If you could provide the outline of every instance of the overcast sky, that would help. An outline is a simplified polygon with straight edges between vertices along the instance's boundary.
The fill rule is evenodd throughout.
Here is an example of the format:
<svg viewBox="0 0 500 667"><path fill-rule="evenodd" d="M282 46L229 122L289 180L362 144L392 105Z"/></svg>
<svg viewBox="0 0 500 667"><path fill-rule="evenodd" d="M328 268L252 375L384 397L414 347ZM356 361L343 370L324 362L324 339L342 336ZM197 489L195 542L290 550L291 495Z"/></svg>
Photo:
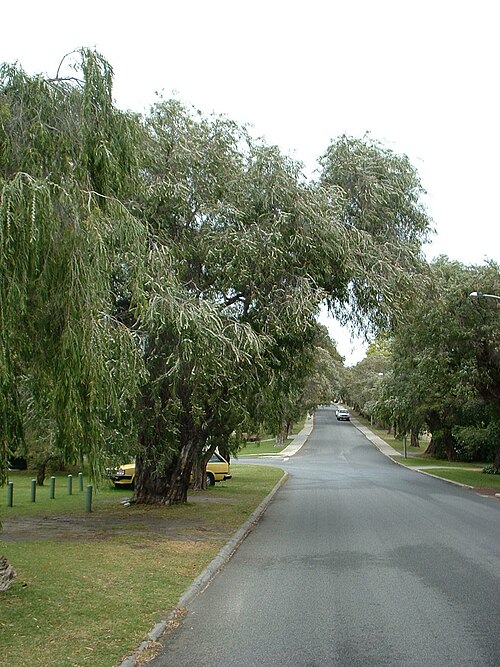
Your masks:
<svg viewBox="0 0 500 667"><path fill-rule="evenodd" d="M125 2L107 0L73 3L69 0L29 0L3 5L0 62L18 62L30 73L41 72L54 75L63 55L81 46L96 47L115 68L115 99L119 107L147 111L157 92L191 103L205 112L220 112L237 121L253 125L254 132L303 162L309 175L314 173L316 161L333 139L343 133L361 137L367 132L398 153L406 153L418 170L428 194L426 202L437 232L426 252L429 260L441 253L465 263L481 264L487 259L500 260L499 165L500 152L498 74L500 62L498 3L493 0L341 0L193 0ZM351 364L363 354L337 329L333 331L341 352Z"/></svg>

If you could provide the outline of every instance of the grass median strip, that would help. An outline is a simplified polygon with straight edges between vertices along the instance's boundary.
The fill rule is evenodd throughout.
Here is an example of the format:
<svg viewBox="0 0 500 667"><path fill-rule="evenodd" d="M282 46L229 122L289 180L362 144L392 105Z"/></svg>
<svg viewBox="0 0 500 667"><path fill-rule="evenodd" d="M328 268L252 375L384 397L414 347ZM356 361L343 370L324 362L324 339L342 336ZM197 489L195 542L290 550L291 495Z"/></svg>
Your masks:
<svg viewBox="0 0 500 667"><path fill-rule="evenodd" d="M13 586L0 596L0 653L11 667L39 664L49 667L110 667L132 652L145 637L154 624L174 608L182 593L254 510L282 476L282 470L263 466L234 464L230 467L234 478L205 491L191 493L187 506L161 507L124 507L119 501L131 493L106 487L95 494L93 513L87 514L75 495L48 500L39 492L36 503L22 501L24 487L28 492L29 476L17 475L14 507L7 509L5 488L0 489L1 518L4 528L0 536L0 550L14 566L18 576Z"/></svg>

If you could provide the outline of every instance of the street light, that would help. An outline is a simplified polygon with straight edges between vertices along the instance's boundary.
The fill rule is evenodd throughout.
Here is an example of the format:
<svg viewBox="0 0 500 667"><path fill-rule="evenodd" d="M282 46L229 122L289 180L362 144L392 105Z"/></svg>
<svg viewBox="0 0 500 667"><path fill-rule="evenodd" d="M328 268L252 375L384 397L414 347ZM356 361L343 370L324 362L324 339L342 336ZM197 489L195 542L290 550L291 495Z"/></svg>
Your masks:
<svg viewBox="0 0 500 667"><path fill-rule="evenodd" d="M498 300L500 300L500 296L490 294L486 294L478 291L474 291L469 294L469 297L474 298L480 299L481 298L490 298Z"/></svg>

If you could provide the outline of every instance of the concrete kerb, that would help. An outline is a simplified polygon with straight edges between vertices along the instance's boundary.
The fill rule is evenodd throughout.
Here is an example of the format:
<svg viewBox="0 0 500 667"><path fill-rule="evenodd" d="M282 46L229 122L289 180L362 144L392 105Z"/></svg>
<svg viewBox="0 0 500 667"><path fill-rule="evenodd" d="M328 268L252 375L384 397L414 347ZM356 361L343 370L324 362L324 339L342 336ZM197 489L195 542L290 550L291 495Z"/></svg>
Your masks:
<svg viewBox="0 0 500 667"><path fill-rule="evenodd" d="M158 641L169 625L171 621L182 616L182 611L199 593L203 591L231 557L240 545L257 524L278 491L288 479L288 472L284 474L271 491L222 549L219 553L185 591L180 598L175 609L170 613L166 619L158 622L148 634L147 639L139 645L135 652L123 660L119 667L136 667L138 657L153 643Z"/></svg>

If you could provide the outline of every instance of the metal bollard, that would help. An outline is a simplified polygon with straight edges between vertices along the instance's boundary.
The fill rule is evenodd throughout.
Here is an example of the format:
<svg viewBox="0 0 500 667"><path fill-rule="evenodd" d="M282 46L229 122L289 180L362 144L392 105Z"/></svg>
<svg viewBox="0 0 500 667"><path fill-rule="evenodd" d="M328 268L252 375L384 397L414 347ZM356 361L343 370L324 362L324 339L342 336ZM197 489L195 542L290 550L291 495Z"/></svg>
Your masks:
<svg viewBox="0 0 500 667"><path fill-rule="evenodd" d="M70 473L68 476L68 494L71 495L72 495L72 476Z"/></svg>
<svg viewBox="0 0 500 667"><path fill-rule="evenodd" d="M13 482L8 482L7 487L7 506L9 507L13 507Z"/></svg>
<svg viewBox="0 0 500 667"><path fill-rule="evenodd" d="M87 487L86 498L86 512L91 512L92 510L92 485L88 485Z"/></svg>
<svg viewBox="0 0 500 667"><path fill-rule="evenodd" d="M83 473L81 472L78 473L79 487L79 491L83 492Z"/></svg>
<svg viewBox="0 0 500 667"><path fill-rule="evenodd" d="M31 502L36 502L36 479L32 479L31 482Z"/></svg>
<svg viewBox="0 0 500 667"><path fill-rule="evenodd" d="M56 480L55 476L52 476L50 479L50 499L54 499L55 497L55 484Z"/></svg>

